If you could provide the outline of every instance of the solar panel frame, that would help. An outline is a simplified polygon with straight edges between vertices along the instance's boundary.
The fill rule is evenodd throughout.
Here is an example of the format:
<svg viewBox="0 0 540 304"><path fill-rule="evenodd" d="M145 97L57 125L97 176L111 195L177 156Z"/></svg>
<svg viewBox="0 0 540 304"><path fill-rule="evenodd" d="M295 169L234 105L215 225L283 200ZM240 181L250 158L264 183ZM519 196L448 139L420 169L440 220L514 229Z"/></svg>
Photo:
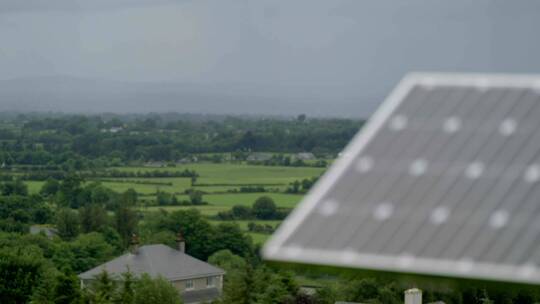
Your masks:
<svg viewBox="0 0 540 304"><path fill-rule="evenodd" d="M373 138L388 122L390 117L414 88L419 86L427 88L446 86L470 88L480 91L496 88L507 89L511 88L528 90L533 89L540 93L540 77L535 75L454 74L426 73L411 73L404 78L345 149L342 154L306 196L299 205L283 223L263 248L263 254L266 259L278 261L308 263L324 265L359 268L370 270L376 270L479 279L528 283L540 283L540 271L533 265L518 266L508 264L477 262L467 259L462 260L420 257L405 254L387 255L364 253L348 248L336 249L321 249L307 248L286 243L313 211L330 190L340 186L339 180L354 163L356 156L361 154ZM329 227L313 227L315 232ZM330 202L328 210L333 208ZM399 127L398 121L394 124Z"/></svg>

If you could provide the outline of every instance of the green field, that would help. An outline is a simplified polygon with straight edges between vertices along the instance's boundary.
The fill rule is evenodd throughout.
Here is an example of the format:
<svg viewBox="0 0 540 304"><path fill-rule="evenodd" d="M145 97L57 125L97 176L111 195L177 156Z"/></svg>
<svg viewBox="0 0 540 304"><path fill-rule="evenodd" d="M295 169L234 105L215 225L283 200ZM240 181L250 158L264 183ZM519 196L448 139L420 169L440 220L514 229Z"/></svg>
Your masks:
<svg viewBox="0 0 540 304"><path fill-rule="evenodd" d="M190 178L173 177L167 178L107 178L101 182L105 186L117 192L123 192L131 188L135 189L140 195L140 200L145 202L139 207L142 212L150 212L162 209L170 211L194 208L199 210L204 216L213 217L219 212L229 210L235 205L251 206L256 199L264 195L271 197L279 208L293 208L302 199L302 195L282 193L292 181L318 176L323 173L324 168L298 167L281 167L259 166L240 164L226 164L198 163L175 167L163 168L131 167L117 167L112 169L123 171L141 172L158 170L163 171L182 171L186 169L195 170L199 175L195 188L206 193L203 198L207 205L195 206L155 206L155 194L158 190L176 194L180 201L190 199L183 191L192 187ZM257 193L247 193L229 192L241 187L243 185L260 185L273 192ZM39 181L27 181L30 193L38 193L44 183ZM255 243L262 243L268 238L268 234L250 233ZM247 225L249 221L236 221L247 233ZM280 221L255 221L259 223L267 223L275 227ZM215 224L220 221L211 221Z"/></svg>
<svg viewBox="0 0 540 304"><path fill-rule="evenodd" d="M324 172L324 168L298 167L281 167L259 166L240 164L228 164L198 163L174 167L160 168L134 167L116 167L111 169L122 171L140 172L160 170L161 171L182 171L185 169L195 170L199 175L195 188L208 193L223 193L233 189L237 189L243 185L261 185L268 189L283 190L293 181L318 176ZM130 188L134 189L139 193L149 195L153 194L158 190L174 193L183 193L186 189L191 188L191 183L190 178L107 178L103 185L110 188L115 191L122 192ZM28 181L30 192L35 193L39 191L43 182Z"/></svg>
<svg viewBox="0 0 540 304"><path fill-rule="evenodd" d="M28 191L33 194L39 193L39 192L41 188L44 183L45 182L39 181L27 181L25 182L28 187Z"/></svg>
<svg viewBox="0 0 540 304"><path fill-rule="evenodd" d="M248 235L251 236L252 239L254 244L263 244L269 239L271 235L270 234L266 234L249 232Z"/></svg>

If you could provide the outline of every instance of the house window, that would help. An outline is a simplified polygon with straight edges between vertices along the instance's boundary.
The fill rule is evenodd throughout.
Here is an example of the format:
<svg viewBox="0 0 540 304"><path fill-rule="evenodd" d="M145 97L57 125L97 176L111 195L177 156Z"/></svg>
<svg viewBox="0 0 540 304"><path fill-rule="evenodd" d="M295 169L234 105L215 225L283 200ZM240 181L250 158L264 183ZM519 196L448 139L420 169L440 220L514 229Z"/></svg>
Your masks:
<svg viewBox="0 0 540 304"><path fill-rule="evenodd" d="M192 280L189 280L185 281L185 288L186 290L190 290L194 289L194 285Z"/></svg>
<svg viewBox="0 0 540 304"><path fill-rule="evenodd" d="M207 277L206 282L207 280L207 287L214 287L215 285L215 277Z"/></svg>

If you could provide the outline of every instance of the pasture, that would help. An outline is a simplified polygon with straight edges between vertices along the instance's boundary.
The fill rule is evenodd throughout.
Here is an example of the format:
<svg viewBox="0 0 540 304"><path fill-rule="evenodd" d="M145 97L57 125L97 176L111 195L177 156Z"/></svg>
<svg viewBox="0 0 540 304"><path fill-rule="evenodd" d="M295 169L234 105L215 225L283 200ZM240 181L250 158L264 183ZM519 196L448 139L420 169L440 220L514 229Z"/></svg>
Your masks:
<svg viewBox="0 0 540 304"><path fill-rule="evenodd" d="M219 212L230 210L234 205L251 206L260 196L268 196L272 198L278 207L287 208L293 208L302 199L302 195L283 193L289 184L295 181L318 176L323 173L324 168L301 167L279 167L224 163L217 164L211 163L196 163L172 167L157 168L141 167L120 167L110 168L118 171L131 172L169 171L171 172L182 171L186 169L195 170L199 175L194 187L191 183L191 179L187 177L135 177L94 179L90 181L99 181L106 187L118 192L123 192L131 188L138 192L140 201L139 210L143 212L150 212L162 209L172 211L193 208L197 209L205 216L212 218ZM190 200L185 191L191 187L204 192L203 199L207 204L198 206L156 206L156 191L164 191L176 195L179 201ZM237 192L241 186L264 186L270 192L258 193L245 193ZM43 185L42 181L26 181L30 193L38 193ZM266 234L249 232L255 243L262 243L270 236ZM275 227L280 221L254 221L263 224L269 224ZM249 221L237 221L243 230L247 232L247 225ZM219 221L211 220L216 225Z"/></svg>

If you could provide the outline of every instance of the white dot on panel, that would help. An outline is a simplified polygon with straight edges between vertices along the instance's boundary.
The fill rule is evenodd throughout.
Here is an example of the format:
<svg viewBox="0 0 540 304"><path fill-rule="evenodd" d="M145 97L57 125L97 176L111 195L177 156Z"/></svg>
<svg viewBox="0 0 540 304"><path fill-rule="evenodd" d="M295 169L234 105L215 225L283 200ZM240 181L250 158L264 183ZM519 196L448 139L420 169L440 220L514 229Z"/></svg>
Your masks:
<svg viewBox="0 0 540 304"><path fill-rule="evenodd" d="M356 165L356 169L360 172L364 173L369 171L372 169L373 165L373 159L370 157L364 156L359 159Z"/></svg>
<svg viewBox="0 0 540 304"><path fill-rule="evenodd" d="M461 122L460 118L453 116L454 117L450 117L445 120L443 126L444 131L448 133L454 133L460 130L461 126Z"/></svg>
<svg viewBox="0 0 540 304"><path fill-rule="evenodd" d="M503 227L507 224L509 217L509 213L505 210L496 210L491 216L489 220L489 225L493 228L498 229Z"/></svg>
<svg viewBox="0 0 540 304"><path fill-rule="evenodd" d="M394 130L395 131L404 130L402 129L406 128L408 122L407 117L406 117L402 115L395 115L390 121L390 129Z"/></svg>
<svg viewBox="0 0 540 304"><path fill-rule="evenodd" d="M472 269L474 265L474 260L470 258L464 258L458 261L458 267L457 267L460 272L470 272Z"/></svg>
<svg viewBox="0 0 540 304"><path fill-rule="evenodd" d="M438 225L442 224L447 221L448 218L450 214L450 210L447 207L443 206L439 206L433 210L430 216L430 221L434 224Z"/></svg>
<svg viewBox="0 0 540 304"><path fill-rule="evenodd" d="M499 127L499 131L502 135L507 136L508 136L514 133L516 129L517 125L516 121L513 119L509 118L507 119L506 119L501 123Z"/></svg>
<svg viewBox="0 0 540 304"><path fill-rule="evenodd" d="M540 178L540 166L536 164L532 164L534 165L530 165L527 169L524 176L525 180L530 183L534 183L537 182Z"/></svg>
<svg viewBox="0 0 540 304"><path fill-rule="evenodd" d="M476 179L480 177L483 173L484 169L484 165L480 162L473 162L466 168L465 173L466 176L471 179Z"/></svg>
<svg viewBox="0 0 540 304"><path fill-rule="evenodd" d="M335 200L329 200L324 202L323 202L321 206L319 208L319 213L325 216L329 216L335 214L338 209L339 205Z"/></svg>
<svg viewBox="0 0 540 304"><path fill-rule="evenodd" d="M416 160L412 162L409 168L409 174L415 176L419 176L423 175L426 171L428 165L426 160L422 159L416 159Z"/></svg>
<svg viewBox="0 0 540 304"><path fill-rule="evenodd" d="M394 208L393 204L386 202L377 205L374 210L373 215L376 220L383 221L389 218L393 214Z"/></svg>

